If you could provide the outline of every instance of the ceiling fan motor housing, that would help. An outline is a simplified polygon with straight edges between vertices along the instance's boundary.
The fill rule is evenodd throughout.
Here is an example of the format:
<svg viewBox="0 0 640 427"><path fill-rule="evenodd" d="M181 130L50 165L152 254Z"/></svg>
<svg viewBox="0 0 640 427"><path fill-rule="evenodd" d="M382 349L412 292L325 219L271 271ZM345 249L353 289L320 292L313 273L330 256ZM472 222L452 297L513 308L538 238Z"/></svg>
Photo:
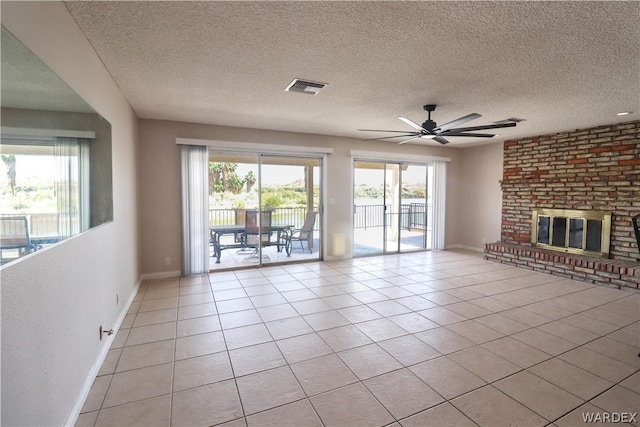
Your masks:
<svg viewBox="0 0 640 427"><path fill-rule="evenodd" d="M431 118L431 112L433 112L436 108L436 104L427 104L423 106L423 109L428 112L428 118L422 125L422 127L426 130L430 132L437 127L436 122L432 121Z"/></svg>
<svg viewBox="0 0 640 427"><path fill-rule="evenodd" d="M422 125L423 128L429 131L434 131L432 130L436 128L436 122L435 122L431 120L426 120Z"/></svg>

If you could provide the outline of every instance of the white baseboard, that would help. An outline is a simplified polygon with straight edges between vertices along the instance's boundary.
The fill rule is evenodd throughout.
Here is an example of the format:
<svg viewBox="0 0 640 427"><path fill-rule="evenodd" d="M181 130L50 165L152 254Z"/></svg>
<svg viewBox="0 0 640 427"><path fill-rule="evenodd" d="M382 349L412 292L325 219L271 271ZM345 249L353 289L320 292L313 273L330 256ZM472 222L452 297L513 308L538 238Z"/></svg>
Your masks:
<svg viewBox="0 0 640 427"><path fill-rule="evenodd" d="M167 278L180 277L181 275L181 271L166 271L168 272L146 273L141 275L140 280L145 280L162 279Z"/></svg>
<svg viewBox="0 0 640 427"><path fill-rule="evenodd" d="M466 245L458 244L454 244L452 245L447 245L446 249L462 249L471 251L475 252L484 253L484 248L480 248Z"/></svg>
<svg viewBox="0 0 640 427"><path fill-rule="evenodd" d="M88 396L92 386L100 370L112 343L115 338L116 334L106 336L101 349L95 362L86 378L82 388L79 393L73 406L64 424L66 426L74 426L79 416L83 406ZM138 292L142 279L140 279L136 284L127 302L123 307L115 322L114 331L118 331L134 299Z"/></svg>
<svg viewBox="0 0 640 427"><path fill-rule="evenodd" d="M346 253L342 255L326 255L323 260L328 262L333 261L340 261L349 260L354 258L353 254L349 253Z"/></svg>

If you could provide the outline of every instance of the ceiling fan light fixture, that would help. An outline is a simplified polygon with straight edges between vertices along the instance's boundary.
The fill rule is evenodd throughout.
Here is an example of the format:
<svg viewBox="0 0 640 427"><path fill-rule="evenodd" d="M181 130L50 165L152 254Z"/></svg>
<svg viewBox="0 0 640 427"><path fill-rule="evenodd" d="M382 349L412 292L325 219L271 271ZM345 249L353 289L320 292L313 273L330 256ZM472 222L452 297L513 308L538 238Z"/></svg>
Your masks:
<svg viewBox="0 0 640 427"><path fill-rule="evenodd" d="M632 111L627 111L623 112L620 112L615 115L617 116L624 116L629 115L634 112Z"/></svg>
<svg viewBox="0 0 640 427"><path fill-rule="evenodd" d="M433 139L437 136L435 135L422 135L422 138L429 139Z"/></svg>

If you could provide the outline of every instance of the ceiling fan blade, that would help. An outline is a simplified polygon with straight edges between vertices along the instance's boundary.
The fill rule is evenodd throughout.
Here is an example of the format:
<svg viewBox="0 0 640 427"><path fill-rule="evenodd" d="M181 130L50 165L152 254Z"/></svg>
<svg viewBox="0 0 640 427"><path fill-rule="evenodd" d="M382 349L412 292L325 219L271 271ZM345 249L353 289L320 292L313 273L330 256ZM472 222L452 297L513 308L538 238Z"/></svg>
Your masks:
<svg viewBox="0 0 640 427"><path fill-rule="evenodd" d="M386 137L372 138L368 139L364 139L361 141L366 141L381 140L397 138L404 137L413 136L411 137L415 136L419 137L421 135L416 135L416 133L406 133L402 135L395 135Z"/></svg>
<svg viewBox="0 0 640 427"><path fill-rule="evenodd" d="M440 133L444 135L447 135L451 133L456 133L474 131L479 130L494 129L510 127L514 127L518 123L512 122L513 123L496 124L479 126L462 128L449 129L441 132Z"/></svg>
<svg viewBox="0 0 640 427"><path fill-rule="evenodd" d="M382 130L364 129L358 129L358 131L373 132L384 132L397 133L401 133L405 134L409 132L408 131L386 130Z"/></svg>
<svg viewBox="0 0 640 427"><path fill-rule="evenodd" d="M419 131L426 131L422 126L414 122L407 118L402 116L398 116L398 118L408 125Z"/></svg>
<svg viewBox="0 0 640 427"><path fill-rule="evenodd" d="M443 145L445 145L451 142L441 136L435 136L433 139Z"/></svg>
<svg viewBox="0 0 640 427"><path fill-rule="evenodd" d="M493 134L473 133L469 132L453 132L449 133L444 134L449 137L455 136L458 137L472 137L491 138L497 135Z"/></svg>
<svg viewBox="0 0 640 427"><path fill-rule="evenodd" d="M479 113L472 113L471 114L464 116L452 121L446 123L434 129L435 132L438 132L451 129L462 124L475 119L482 117Z"/></svg>
<svg viewBox="0 0 640 427"><path fill-rule="evenodd" d="M406 140L402 141L398 143L399 145L407 143L410 141L421 138L423 136L421 135L417 135L419 136L415 136Z"/></svg>

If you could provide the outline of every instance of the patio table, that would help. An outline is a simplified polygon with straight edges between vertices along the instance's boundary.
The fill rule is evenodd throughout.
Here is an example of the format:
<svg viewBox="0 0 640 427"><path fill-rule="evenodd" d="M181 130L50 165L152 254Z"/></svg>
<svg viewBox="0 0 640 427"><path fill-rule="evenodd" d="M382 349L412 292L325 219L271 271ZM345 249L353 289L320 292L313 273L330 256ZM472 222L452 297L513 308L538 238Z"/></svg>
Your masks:
<svg viewBox="0 0 640 427"><path fill-rule="evenodd" d="M238 237L245 233L246 226L242 225L217 225L209 227L210 233L210 241L213 247L213 255L216 259L216 264L220 263L221 251L225 249L236 248L246 248L244 240ZM292 224L274 224L270 227L273 232L276 232L276 241L272 241L262 242L263 246L276 246L279 253L284 248L289 257L291 253L291 236L295 226ZM221 237L225 235L234 235L234 243L221 243Z"/></svg>

